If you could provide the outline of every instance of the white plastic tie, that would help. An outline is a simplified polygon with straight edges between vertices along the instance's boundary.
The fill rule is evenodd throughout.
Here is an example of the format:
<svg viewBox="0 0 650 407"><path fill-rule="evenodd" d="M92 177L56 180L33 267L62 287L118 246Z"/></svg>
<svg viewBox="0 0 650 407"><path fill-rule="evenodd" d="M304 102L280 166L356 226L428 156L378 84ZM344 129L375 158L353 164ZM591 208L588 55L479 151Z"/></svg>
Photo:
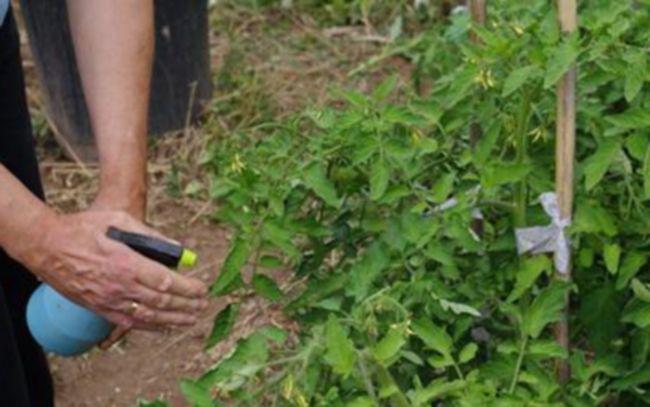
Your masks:
<svg viewBox="0 0 650 407"><path fill-rule="evenodd" d="M515 229L517 249L519 255L528 254L554 253L554 261L556 269L561 274L567 274L569 269L570 249L570 243L565 231L571 224L571 218L562 219L560 209L558 205L556 193L548 192L540 195L540 202L546 213L550 216L552 221L550 225Z"/></svg>

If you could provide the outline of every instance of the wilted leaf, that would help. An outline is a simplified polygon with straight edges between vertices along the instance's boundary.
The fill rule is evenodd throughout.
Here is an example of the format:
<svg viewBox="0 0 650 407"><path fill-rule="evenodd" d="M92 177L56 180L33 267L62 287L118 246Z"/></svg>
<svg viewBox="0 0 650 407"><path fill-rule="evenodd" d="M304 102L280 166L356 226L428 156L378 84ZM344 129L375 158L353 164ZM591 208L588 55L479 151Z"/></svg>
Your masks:
<svg viewBox="0 0 650 407"><path fill-rule="evenodd" d="M326 352L324 357L328 364L330 364L335 372L340 375L347 376L353 370L357 357L353 343L347 336L336 317L330 314L325 329L325 336Z"/></svg>
<svg viewBox="0 0 650 407"><path fill-rule="evenodd" d="M214 320L212 330L206 342L205 349L210 349L228 336L237 318L239 308L238 304L231 303L218 313Z"/></svg>

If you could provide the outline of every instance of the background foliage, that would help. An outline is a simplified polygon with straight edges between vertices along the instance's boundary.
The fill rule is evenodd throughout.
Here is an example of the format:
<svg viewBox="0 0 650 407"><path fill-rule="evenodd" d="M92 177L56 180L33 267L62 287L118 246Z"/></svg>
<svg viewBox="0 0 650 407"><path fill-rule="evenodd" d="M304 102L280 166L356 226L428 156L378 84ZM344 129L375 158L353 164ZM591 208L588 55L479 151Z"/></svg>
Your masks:
<svg viewBox="0 0 650 407"><path fill-rule="evenodd" d="M487 28L471 27L467 14L461 11L442 21L438 7L395 1L282 2L286 6L314 9L325 23L351 24L384 21L376 27L393 39L383 52L350 73L356 76L396 55L408 59L414 68L411 77L389 76L369 94L340 90L341 106L315 106L291 118L266 125L269 130L263 138L240 133L216 142L207 161L214 175L211 196L221 205L216 217L235 231L229 256L212 288L213 295L253 292L281 305L302 325L297 344L282 330L271 326L240 341L237 347L202 377L180 383L188 401L199 406L232 404L317 406L428 405L440 400L445 405L644 405L650 401L646 391L650 376L650 290L647 274L650 184L649 99L646 93L650 1L582 0L579 34L565 38L560 35L554 10L547 0L521 1L491 0ZM514 227L549 224L536 197L554 189L554 151L555 83L575 61L579 67L579 90L576 203L571 235L574 255L574 281L570 286L552 280L552 262L545 256L518 258L515 248ZM552 339L550 324L560 319L563 300L568 291L572 293L571 337L574 348L569 356ZM207 347L225 338L238 313L235 302L218 314ZM568 357L573 373L571 381L561 388L553 377L553 360ZM274 269L292 273L292 284L276 285ZM477 32L482 44L474 45L467 40L470 28ZM483 136L471 140L470 127L479 123ZM250 6L276 7L278 2L256 2ZM243 278L243 269L251 271L252 278Z"/></svg>

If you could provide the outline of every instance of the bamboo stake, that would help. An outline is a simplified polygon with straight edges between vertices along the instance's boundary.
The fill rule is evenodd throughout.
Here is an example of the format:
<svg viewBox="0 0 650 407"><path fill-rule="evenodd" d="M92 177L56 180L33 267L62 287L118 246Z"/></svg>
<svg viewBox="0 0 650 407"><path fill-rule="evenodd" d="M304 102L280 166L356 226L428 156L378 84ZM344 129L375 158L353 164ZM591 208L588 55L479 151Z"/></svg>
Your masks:
<svg viewBox="0 0 650 407"><path fill-rule="evenodd" d="M471 18L473 22L479 25L485 25L486 21L487 13L487 0L469 0L469 7ZM479 42L479 39L475 32L471 31L470 36L471 40L476 43Z"/></svg>
<svg viewBox="0 0 650 407"><path fill-rule="evenodd" d="M475 24L483 26L486 24L487 14L487 0L468 0L468 6L472 20ZM483 131L480 125L477 121L472 121L469 128L470 144L474 148L482 136ZM479 236L482 236L484 231L483 223L482 219L474 219L471 226L473 231ZM470 40L474 43L479 43L480 39L473 29L470 33Z"/></svg>
<svg viewBox="0 0 650 407"><path fill-rule="evenodd" d="M568 71L558 83L557 96L556 151L556 193L562 219L571 219L573 204L574 168L574 159L576 124L576 67L574 66ZM560 26L564 34L569 35L577 29L577 7L576 0L558 0L558 14ZM569 297L567 293L563 320L556 325L555 336L558 343L568 352L570 348L568 316L569 318ZM566 383L571 375L570 366L567 360L562 360L557 362L556 371L557 377L561 383ZM556 277L567 282L571 279L570 261L567 270L556 270Z"/></svg>

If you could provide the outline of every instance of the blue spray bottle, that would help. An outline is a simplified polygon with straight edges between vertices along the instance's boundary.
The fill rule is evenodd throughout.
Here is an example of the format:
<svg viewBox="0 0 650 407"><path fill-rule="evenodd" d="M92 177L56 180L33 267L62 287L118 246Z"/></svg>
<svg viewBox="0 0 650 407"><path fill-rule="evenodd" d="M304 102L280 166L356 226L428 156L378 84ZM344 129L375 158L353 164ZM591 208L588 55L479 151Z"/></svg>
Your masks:
<svg viewBox="0 0 650 407"><path fill-rule="evenodd" d="M42 284L32 295L27 305L27 324L32 335L46 352L50 352L63 356L72 356L82 354L106 338L114 326L102 317L83 307L71 301L46 284ZM196 263L197 257L195 253L178 245L154 237L123 231L111 226L106 233L108 237L125 244L139 253L147 257L171 268L181 266L192 267Z"/></svg>

